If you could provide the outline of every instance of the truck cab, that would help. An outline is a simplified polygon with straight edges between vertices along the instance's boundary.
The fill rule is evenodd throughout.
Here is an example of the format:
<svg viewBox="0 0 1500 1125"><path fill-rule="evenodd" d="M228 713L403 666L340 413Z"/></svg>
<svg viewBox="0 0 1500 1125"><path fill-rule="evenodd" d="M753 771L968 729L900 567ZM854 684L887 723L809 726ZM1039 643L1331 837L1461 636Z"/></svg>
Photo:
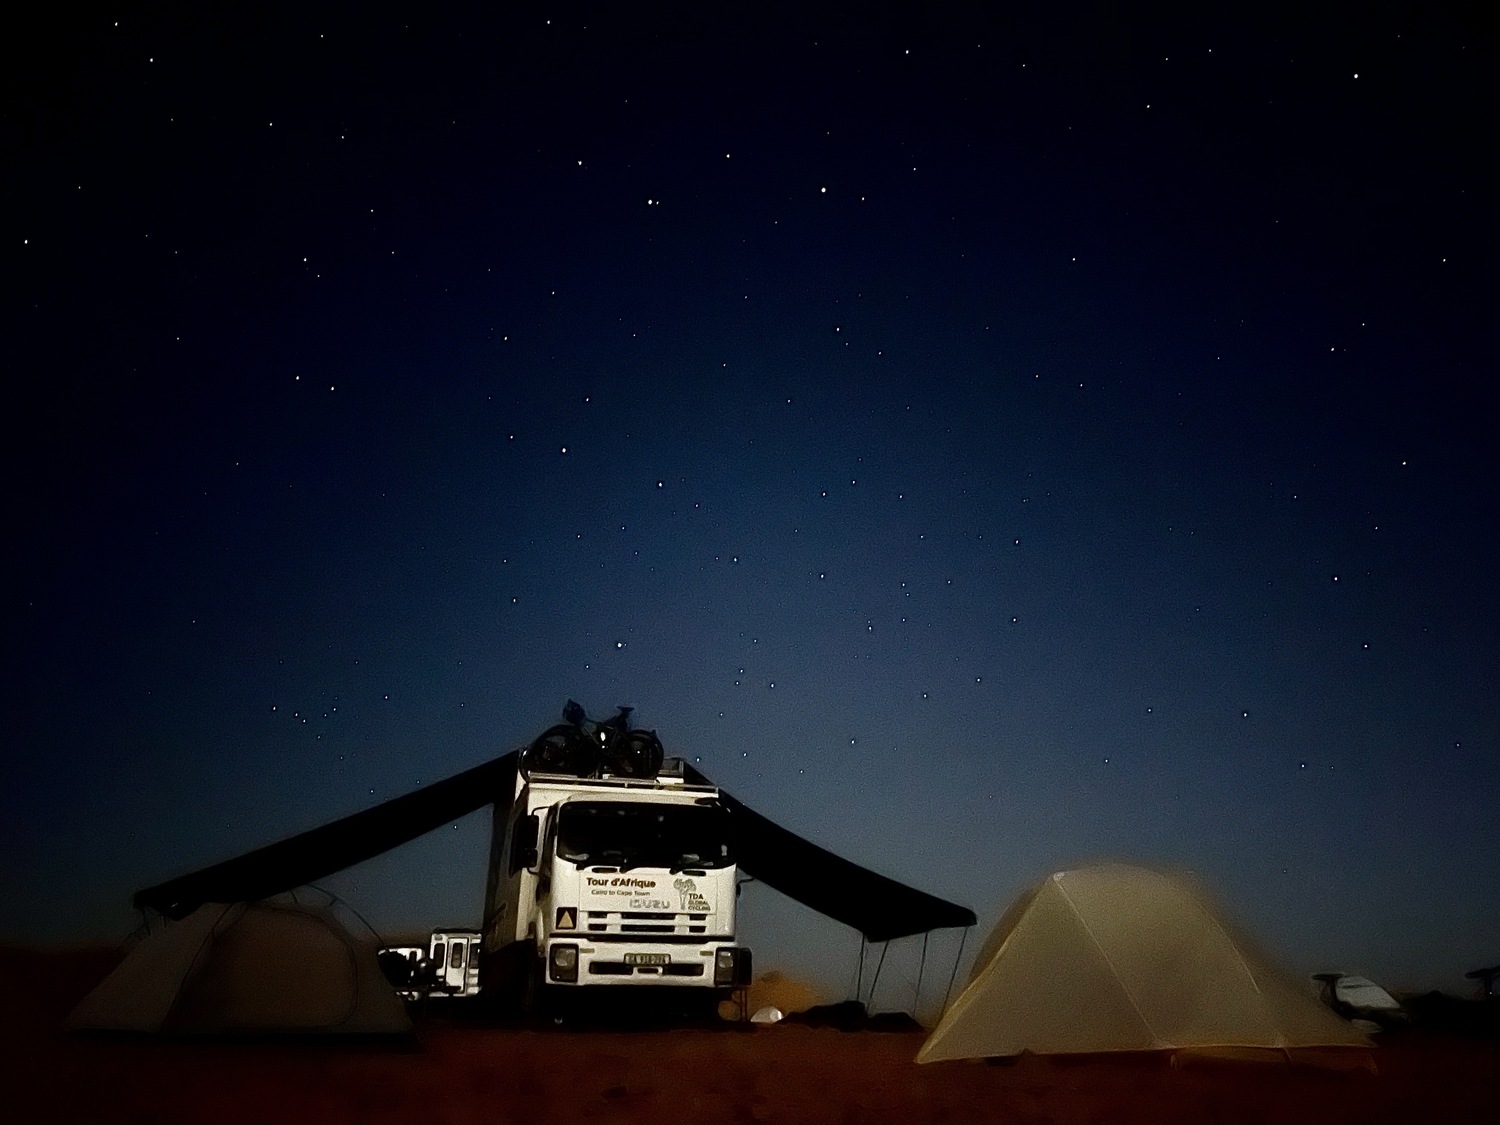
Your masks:
<svg viewBox="0 0 1500 1125"><path fill-rule="evenodd" d="M516 796L494 834L483 941L487 980L530 996L609 989L695 989L708 1001L728 995L750 980L751 953L736 942L737 871L731 819L714 786L689 784L666 769L652 778L531 773L518 775Z"/></svg>

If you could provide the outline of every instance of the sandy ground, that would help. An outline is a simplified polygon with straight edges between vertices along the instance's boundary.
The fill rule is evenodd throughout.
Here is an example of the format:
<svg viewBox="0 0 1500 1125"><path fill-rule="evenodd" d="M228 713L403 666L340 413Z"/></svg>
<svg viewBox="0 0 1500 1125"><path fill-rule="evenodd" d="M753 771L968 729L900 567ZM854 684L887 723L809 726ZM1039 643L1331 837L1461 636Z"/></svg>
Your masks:
<svg viewBox="0 0 1500 1125"><path fill-rule="evenodd" d="M389 1122L458 1123L611 1121L626 1122L1120 1122L1500 1122L1500 1044L1407 1035L1376 1050L1379 1075L1220 1062L1175 1069L1158 1056L1056 1060L1025 1058L1008 1066L978 1063L913 1064L921 1034L835 1031L783 1025L764 1029L653 1031L483 1028L429 1015L417 1050L288 1043L179 1043L78 1038L61 1032L64 1015L112 963L108 953L4 954L3 1117L16 1121L147 1123Z"/></svg>

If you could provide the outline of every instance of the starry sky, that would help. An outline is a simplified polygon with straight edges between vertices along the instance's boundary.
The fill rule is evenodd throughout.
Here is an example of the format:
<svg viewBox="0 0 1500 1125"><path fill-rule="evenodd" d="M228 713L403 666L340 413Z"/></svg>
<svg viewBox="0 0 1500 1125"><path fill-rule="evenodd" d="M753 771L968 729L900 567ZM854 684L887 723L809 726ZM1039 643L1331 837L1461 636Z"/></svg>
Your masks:
<svg viewBox="0 0 1500 1125"><path fill-rule="evenodd" d="M7 751L0 769L0 939L35 942L117 940L131 929L130 892L432 782L528 741L573 697L601 717L619 703L744 801L841 854L977 910L982 933L1015 894L1049 872L1107 857L1195 871L1290 970L1360 970L1393 987L1465 989L1461 974L1500 956L1500 613L1493 329L1497 179L1492 140L1496 43L1474 4L1336 3L1315 6L1062 4L876 6L121 4L31 12L9 37L5 131L10 606ZM383 933L478 922L488 821L482 813L326 882ZM741 926L760 959L846 992L859 937L751 884ZM893 949L881 998L898 1007L915 986L917 942ZM947 976L958 937L941 934L926 973Z"/></svg>

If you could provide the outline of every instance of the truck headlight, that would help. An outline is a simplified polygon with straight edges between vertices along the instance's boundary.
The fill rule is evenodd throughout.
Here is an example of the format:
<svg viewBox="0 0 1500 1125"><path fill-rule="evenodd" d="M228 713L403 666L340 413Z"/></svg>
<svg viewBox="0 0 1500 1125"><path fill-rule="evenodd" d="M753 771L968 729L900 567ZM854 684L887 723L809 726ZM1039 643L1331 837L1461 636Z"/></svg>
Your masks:
<svg viewBox="0 0 1500 1125"><path fill-rule="evenodd" d="M578 946L574 944L555 944L550 947L549 959L551 979L561 982L576 982L578 978Z"/></svg>
<svg viewBox="0 0 1500 1125"><path fill-rule="evenodd" d="M715 952L714 980L715 986L726 987L747 983L749 973L750 957L749 949L721 948Z"/></svg>

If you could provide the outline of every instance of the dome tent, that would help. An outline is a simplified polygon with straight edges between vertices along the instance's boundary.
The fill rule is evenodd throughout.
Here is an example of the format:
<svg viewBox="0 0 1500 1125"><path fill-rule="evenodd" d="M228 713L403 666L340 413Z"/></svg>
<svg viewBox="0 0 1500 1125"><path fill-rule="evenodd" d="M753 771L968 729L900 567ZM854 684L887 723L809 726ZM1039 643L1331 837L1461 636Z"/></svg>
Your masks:
<svg viewBox="0 0 1500 1125"><path fill-rule="evenodd" d="M917 1062L1036 1053L1080 1053L1182 1049L1370 1047L1369 1040L1314 1000L1228 928L1186 880L1137 867L1113 864L1054 874L1015 902L993 929L977 959L969 981L922 1047Z"/></svg>
<svg viewBox="0 0 1500 1125"><path fill-rule="evenodd" d="M405 1009L380 971L373 948L356 941L330 910L295 903L264 902L203 905L181 921L157 920L112 972L75 1008L67 1023L71 1029L188 1035L408 1035L413 1030Z"/></svg>

